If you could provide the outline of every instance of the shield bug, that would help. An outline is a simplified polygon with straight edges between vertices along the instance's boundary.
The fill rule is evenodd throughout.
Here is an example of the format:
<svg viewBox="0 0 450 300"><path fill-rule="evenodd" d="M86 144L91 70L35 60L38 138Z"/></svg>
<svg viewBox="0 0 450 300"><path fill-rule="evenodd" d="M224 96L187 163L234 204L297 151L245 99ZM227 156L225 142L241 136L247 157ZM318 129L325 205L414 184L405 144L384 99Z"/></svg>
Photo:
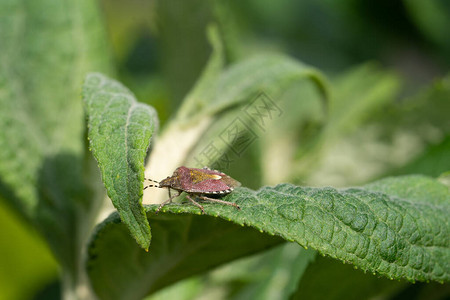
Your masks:
<svg viewBox="0 0 450 300"><path fill-rule="evenodd" d="M237 187L241 185L239 182L222 172L216 170L212 170L206 167L202 169L192 168L181 166L176 169L171 176L159 182L148 179L147 180L157 183L159 185L149 185L143 188L145 189L151 187L168 188L169 194L169 198L160 205L156 212L157 214L161 209L162 207L169 203L171 203L173 198L180 196L182 192L186 192L186 198L201 209L202 213L204 213L204 207L195 201L192 197L207 201L233 206L238 209L241 209L237 204L214 198L208 197L209 196L222 196L230 193ZM177 191L177 195L171 195L171 189Z"/></svg>

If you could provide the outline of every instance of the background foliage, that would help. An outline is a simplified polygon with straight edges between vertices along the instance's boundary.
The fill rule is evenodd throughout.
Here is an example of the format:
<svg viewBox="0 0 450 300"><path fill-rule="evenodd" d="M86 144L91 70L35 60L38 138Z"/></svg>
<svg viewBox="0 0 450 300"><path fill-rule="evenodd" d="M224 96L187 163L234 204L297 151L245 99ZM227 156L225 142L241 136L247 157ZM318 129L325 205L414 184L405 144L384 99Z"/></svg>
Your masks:
<svg viewBox="0 0 450 300"><path fill-rule="evenodd" d="M101 295L104 284L94 267L96 255L111 266L110 256L101 256L103 243L122 241L139 259L144 257L124 227L112 232L114 239L94 239L89 248L91 279L86 277L83 260L94 224L105 218L104 189L97 166L88 150L87 133L81 97L82 83L88 71L102 72L117 79L133 91L134 97L156 108L162 130L158 139L152 141L153 152L146 167L156 180L168 176L179 163L195 164L205 147L237 117L242 117L241 109L262 89L279 108L279 114L262 127L251 127L258 138L239 156L224 144L217 146L234 160L225 170L250 189L287 182L303 186L345 186L362 185L390 175L420 174L437 177L450 170L450 79L448 73L450 62L450 6L445 0L363 1L238 1L111 1L46 0L32 1L8 0L0 2L0 204L1 240L0 299L59 299L60 289L66 299L80 297L75 288L94 281L94 289ZM377 297L407 299L443 299L450 294L448 284L426 283L412 284L373 276L294 244L282 244L280 239L246 229L245 233L261 242L246 253L224 258L224 262L280 243L264 253L235 261L202 275L190 276L211 268L204 266L187 274L188 278L151 296L155 299L169 297L180 299L213 298L241 299L308 298ZM164 224L173 230L169 237L178 230L174 224L197 221L199 217L164 215L155 219L150 205L146 210L148 219L155 221L154 243L166 233L158 224ZM393 189L379 181L365 188L406 197L410 181ZM429 184L418 184L424 193L423 197L448 210L448 190L431 198ZM235 228L230 223L211 218L208 222L226 232ZM135 198L141 198L136 188L144 173L136 166L135 186L128 186ZM143 146L130 139L130 148L146 148L151 128L141 134L146 137ZM145 294L146 276L137 283L135 298ZM157 154L172 141L177 141L175 153ZM120 221L117 215L112 215L95 233ZM438 241L447 245L442 261L448 268L448 234ZM144 232L148 225L143 211L131 208L132 213L141 216ZM152 286L162 287L175 280L166 278ZM211 207L211 214L233 219L228 215ZM228 239L240 254L239 240ZM196 212L191 207L184 207L175 213ZM144 153L135 153L131 160L142 160ZM131 270L127 279L135 277L136 270ZM157 196L147 196L147 204ZM324 254L333 255L316 246ZM440 182L449 182L444 175Z"/></svg>

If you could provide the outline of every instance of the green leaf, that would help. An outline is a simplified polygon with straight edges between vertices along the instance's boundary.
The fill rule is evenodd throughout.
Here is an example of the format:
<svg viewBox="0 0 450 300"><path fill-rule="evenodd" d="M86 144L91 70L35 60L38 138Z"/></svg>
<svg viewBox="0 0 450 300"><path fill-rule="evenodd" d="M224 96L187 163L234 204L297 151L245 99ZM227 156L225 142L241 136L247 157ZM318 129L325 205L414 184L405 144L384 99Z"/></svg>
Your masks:
<svg viewBox="0 0 450 300"><path fill-rule="evenodd" d="M158 124L156 112L152 107L137 102L131 92L121 84L102 75L94 73L88 75L84 83L83 94L88 120L90 147L99 165L104 183L108 194L123 220L140 246L147 249L150 243L151 237L150 228L146 218L144 209L142 205L142 183L144 179L144 159L150 144L150 139Z"/></svg>
<svg viewBox="0 0 450 300"><path fill-rule="evenodd" d="M98 227L89 248L88 272L96 292L101 296L113 299L137 299L170 283L213 267L220 263L257 251L280 242L277 236L317 250L323 254L351 264L362 270L394 279L406 279L412 281L450 281L450 229L448 225L450 213L450 192L434 179L420 176L408 176L376 182L366 187L341 189L300 187L289 184L283 184L254 191L244 188L237 189L223 200L239 203L241 210L222 205L204 203L206 216L185 215L189 213L200 215L200 210L192 205L167 205L155 216L157 205L146 206L147 215L151 224L154 238L149 254L142 251L129 238L117 214L112 215ZM423 190L432 190L430 196L441 200L428 199ZM249 226L266 234L259 234Z"/></svg>
<svg viewBox="0 0 450 300"><path fill-rule="evenodd" d="M410 200L411 202L424 203L430 203L436 205L449 205L449 188L445 185L435 180L426 180L427 177L416 175L409 175L411 176L391 177L379 180L373 183L365 185L364 188L370 191L383 193L401 198Z"/></svg>
<svg viewBox="0 0 450 300"><path fill-rule="evenodd" d="M66 279L77 276L82 246L93 223L94 215L103 197L95 197L96 179L88 168L89 160L86 155L84 136L85 128L82 103L80 99L80 83L88 70L94 69L106 72L110 69L105 37L96 3L89 0L79 0L57 1L38 0L34 1L0 1L0 115L0 194L36 225L45 236L54 254L63 267Z"/></svg>
<svg viewBox="0 0 450 300"><path fill-rule="evenodd" d="M106 70L108 56L104 54L105 39L101 30L90 30L91 27L100 26L96 7L91 1L67 1L67 3L47 1L36 1L24 3L20 1L0 1L0 39L4 42L0 43L0 60L2 64L0 71L0 161L0 173L2 185L2 191L9 199L13 198L28 216L34 215L39 200L36 188L43 162L47 157L63 152L80 155L84 152L82 136L84 131L82 105L79 100L79 84L87 69L97 69ZM87 19L77 19L77 15L84 15ZM49 54L49 44L53 50Z"/></svg>
<svg viewBox="0 0 450 300"><path fill-rule="evenodd" d="M304 79L308 79L315 83L318 90L326 100L327 96L327 84L321 73L314 68L283 55L277 54L268 54L251 58L233 65L225 71L215 80L210 80L208 89L204 89L201 94L197 92L186 100L183 104L177 117L183 120L188 120L194 118L199 118L216 114L235 105L244 104L252 99L259 93L263 91L269 95L278 93L291 84Z"/></svg>
<svg viewBox="0 0 450 300"><path fill-rule="evenodd" d="M95 291L101 299L141 299L146 295L177 281L205 271L213 267L234 259L260 251L283 242L280 238L261 234L258 230L248 227L244 227L209 216L201 216L194 214L186 214L181 210L177 210L181 215L167 214L154 215L154 206L150 206L151 211L147 214L152 227L152 245L147 253L138 247L122 224L118 215L114 213L99 226L89 249L89 259L87 263L87 271Z"/></svg>

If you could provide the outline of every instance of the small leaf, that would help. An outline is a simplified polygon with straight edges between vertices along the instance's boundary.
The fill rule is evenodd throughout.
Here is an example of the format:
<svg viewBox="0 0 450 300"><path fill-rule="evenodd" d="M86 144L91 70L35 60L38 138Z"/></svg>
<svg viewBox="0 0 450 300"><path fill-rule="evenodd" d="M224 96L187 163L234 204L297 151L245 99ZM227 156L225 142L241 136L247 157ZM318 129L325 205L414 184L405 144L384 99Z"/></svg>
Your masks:
<svg viewBox="0 0 450 300"><path fill-rule="evenodd" d="M446 281L450 280L450 229L447 225L450 220L450 192L434 179L421 176L408 176L380 181L366 187L341 189L300 187L289 184L283 184L254 191L244 188L237 189L223 200L239 203L241 210L237 210L232 207L214 204L203 204L207 215L220 218L216 219L206 216L186 216L185 213L200 214L200 210L192 205L166 205L158 216L154 214L158 206L152 205L146 207L148 217L152 225L154 240L148 254L138 248L126 235L118 217L115 213L99 226L89 248L88 272L95 290L100 296L110 299L137 299L168 284L212 267L224 262L279 243L272 235L315 249L321 253L352 264L359 269L395 279ZM435 191L429 195L442 200L427 199L423 190ZM267 234L256 234L247 225Z"/></svg>
<svg viewBox="0 0 450 300"><path fill-rule="evenodd" d="M142 204L142 183L144 179L144 160L150 143L150 139L157 126L157 116L153 108L137 102L131 92L121 84L100 74L88 74L84 85L83 94L88 120L90 147L99 165L104 183L109 196L124 222L130 230L133 236L141 247L148 248L151 236L149 227Z"/></svg>

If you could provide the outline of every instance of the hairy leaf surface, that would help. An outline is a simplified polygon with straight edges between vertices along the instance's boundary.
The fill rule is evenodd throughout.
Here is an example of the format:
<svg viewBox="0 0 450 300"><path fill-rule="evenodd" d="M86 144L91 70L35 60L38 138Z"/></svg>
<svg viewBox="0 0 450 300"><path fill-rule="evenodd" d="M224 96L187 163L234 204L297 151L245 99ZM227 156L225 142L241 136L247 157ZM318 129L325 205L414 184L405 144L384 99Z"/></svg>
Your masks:
<svg viewBox="0 0 450 300"><path fill-rule="evenodd" d="M94 214L102 197L95 193L99 185L96 172L90 172L84 137L85 127L82 102L80 98L80 84L87 71L94 69L105 72L109 72L109 57L106 53L106 40L100 20L98 8L93 1L86 0L50 1L37 0L33 1L0 1L0 162L0 192L2 197L14 205L19 211L36 225L45 236L56 256L67 272L77 272L80 249L92 225Z"/></svg>
<svg viewBox="0 0 450 300"><path fill-rule="evenodd" d="M288 184L283 184L254 191L241 187L223 199L240 204L241 209L215 204L204 204L206 216L201 216L198 208L191 205L166 205L159 214L155 216L156 205L145 206L155 239L148 253L143 252L132 241L123 229L118 215L113 214L99 227L90 245L88 269L94 288L99 295L116 299L137 299L176 280L181 279L217 265L227 260L249 254L280 242L277 236L289 241L294 241L305 247L310 247L325 255L349 263L362 270L393 279L450 281L450 229L447 225L450 217L450 195L447 187L430 178L421 175L387 179L364 187L342 189L301 187ZM423 190L431 190L430 197L426 196ZM234 232L227 236L227 232Z"/></svg>
<svg viewBox="0 0 450 300"><path fill-rule="evenodd" d="M88 121L90 146L93 153L98 162L108 194L124 222L128 227L138 243L144 248L148 248L150 241L150 230L142 203L142 183L144 179L144 159L150 144L150 139L158 123L156 113L152 107L137 102L131 92L121 84L100 74L89 74L85 81L83 93Z"/></svg>

